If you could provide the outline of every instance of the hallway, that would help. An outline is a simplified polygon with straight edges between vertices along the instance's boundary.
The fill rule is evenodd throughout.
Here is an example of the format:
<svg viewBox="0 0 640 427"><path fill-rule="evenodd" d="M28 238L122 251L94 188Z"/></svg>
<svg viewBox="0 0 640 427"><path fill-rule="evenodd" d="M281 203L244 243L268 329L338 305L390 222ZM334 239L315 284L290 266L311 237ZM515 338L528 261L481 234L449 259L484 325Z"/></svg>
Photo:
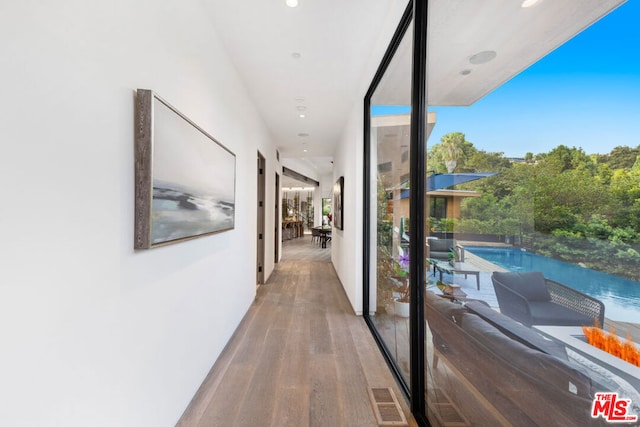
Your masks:
<svg viewBox="0 0 640 427"><path fill-rule="evenodd" d="M369 387L392 387L411 425L416 425L399 390L362 317L355 316L330 261L330 248L322 249L310 242L310 236L283 242L283 257L267 283L259 288L253 304L177 425L181 427L244 426L378 426L368 393Z"/></svg>

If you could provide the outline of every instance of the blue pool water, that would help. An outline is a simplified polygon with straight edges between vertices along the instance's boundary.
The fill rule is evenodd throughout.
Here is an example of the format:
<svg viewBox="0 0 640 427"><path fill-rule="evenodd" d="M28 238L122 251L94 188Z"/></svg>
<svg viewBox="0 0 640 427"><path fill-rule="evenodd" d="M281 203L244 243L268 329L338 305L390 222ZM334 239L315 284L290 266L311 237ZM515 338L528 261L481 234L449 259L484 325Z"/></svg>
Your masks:
<svg viewBox="0 0 640 427"><path fill-rule="evenodd" d="M614 320L630 322L640 322L640 282L634 281L565 262L542 256L514 248L478 247L465 247L465 249L476 255L510 271L540 271L548 278L564 284L601 300L605 305L605 316Z"/></svg>

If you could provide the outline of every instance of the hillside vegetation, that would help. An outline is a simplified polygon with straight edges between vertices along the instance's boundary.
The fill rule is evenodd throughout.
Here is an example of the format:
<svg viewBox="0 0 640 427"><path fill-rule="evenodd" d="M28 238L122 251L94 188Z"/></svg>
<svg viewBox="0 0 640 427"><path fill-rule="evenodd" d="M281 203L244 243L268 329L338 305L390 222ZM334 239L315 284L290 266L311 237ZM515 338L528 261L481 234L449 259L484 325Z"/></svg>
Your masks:
<svg viewBox="0 0 640 427"><path fill-rule="evenodd" d="M580 148L561 145L546 153L527 153L524 159L516 161L504 157L503 153L492 153L477 149L462 133L456 132L444 136L441 143L433 146L428 153L427 169L440 173L447 173L447 164L455 160L455 172L501 172L495 176L458 186L457 188L479 191L481 197L464 199L460 220L448 220L442 224L452 231L470 233L522 236L531 238L533 250L537 253L640 281L640 147L618 146L606 154L587 154Z"/></svg>

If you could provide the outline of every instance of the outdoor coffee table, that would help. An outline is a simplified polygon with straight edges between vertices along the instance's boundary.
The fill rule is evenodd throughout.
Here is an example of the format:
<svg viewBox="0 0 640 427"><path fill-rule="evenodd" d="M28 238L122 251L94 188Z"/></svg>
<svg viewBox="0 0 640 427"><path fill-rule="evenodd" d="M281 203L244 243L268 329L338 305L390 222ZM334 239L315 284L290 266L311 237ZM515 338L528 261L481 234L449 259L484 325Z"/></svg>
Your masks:
<svg viewBox="0 0 640 427"><path fill-rule="evenodd" d="M434 268L434 276L436 271L439 272L439 280L442 281L443 273L452 274L464 274L466 279L468 275L475 275L477 284L477 290L480 290L480 286L479 271L472 265L468 263L462 262L456 262L452 263L444 261L440 261L431 259L430 261Z"/></svg>

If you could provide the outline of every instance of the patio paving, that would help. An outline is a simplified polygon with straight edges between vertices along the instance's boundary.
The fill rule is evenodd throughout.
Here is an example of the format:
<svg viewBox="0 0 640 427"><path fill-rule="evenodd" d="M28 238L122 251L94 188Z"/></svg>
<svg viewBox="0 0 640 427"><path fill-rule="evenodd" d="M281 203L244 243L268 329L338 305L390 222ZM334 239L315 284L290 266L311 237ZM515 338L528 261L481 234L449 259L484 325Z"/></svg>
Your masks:
<svg viewBox="0 0 640 427"><path fill-rule="evenodd" d="M480 290L477 290L476 277L473 275L469 275L465 278L464 274L444 274L443 279L445 283L452 283L460 286L462 290L466 293L468 298L484 300L492 307L498 308L498 305L491 279L492 273L496 271L508 271L467 251L465 254L465 263L473 265L478 272L479 270ZM436 280L438 279L439 273L433 274L432 268L427 278L431 283L427 288L433 290L437 293L439 292L435 285Z"/></svg>

